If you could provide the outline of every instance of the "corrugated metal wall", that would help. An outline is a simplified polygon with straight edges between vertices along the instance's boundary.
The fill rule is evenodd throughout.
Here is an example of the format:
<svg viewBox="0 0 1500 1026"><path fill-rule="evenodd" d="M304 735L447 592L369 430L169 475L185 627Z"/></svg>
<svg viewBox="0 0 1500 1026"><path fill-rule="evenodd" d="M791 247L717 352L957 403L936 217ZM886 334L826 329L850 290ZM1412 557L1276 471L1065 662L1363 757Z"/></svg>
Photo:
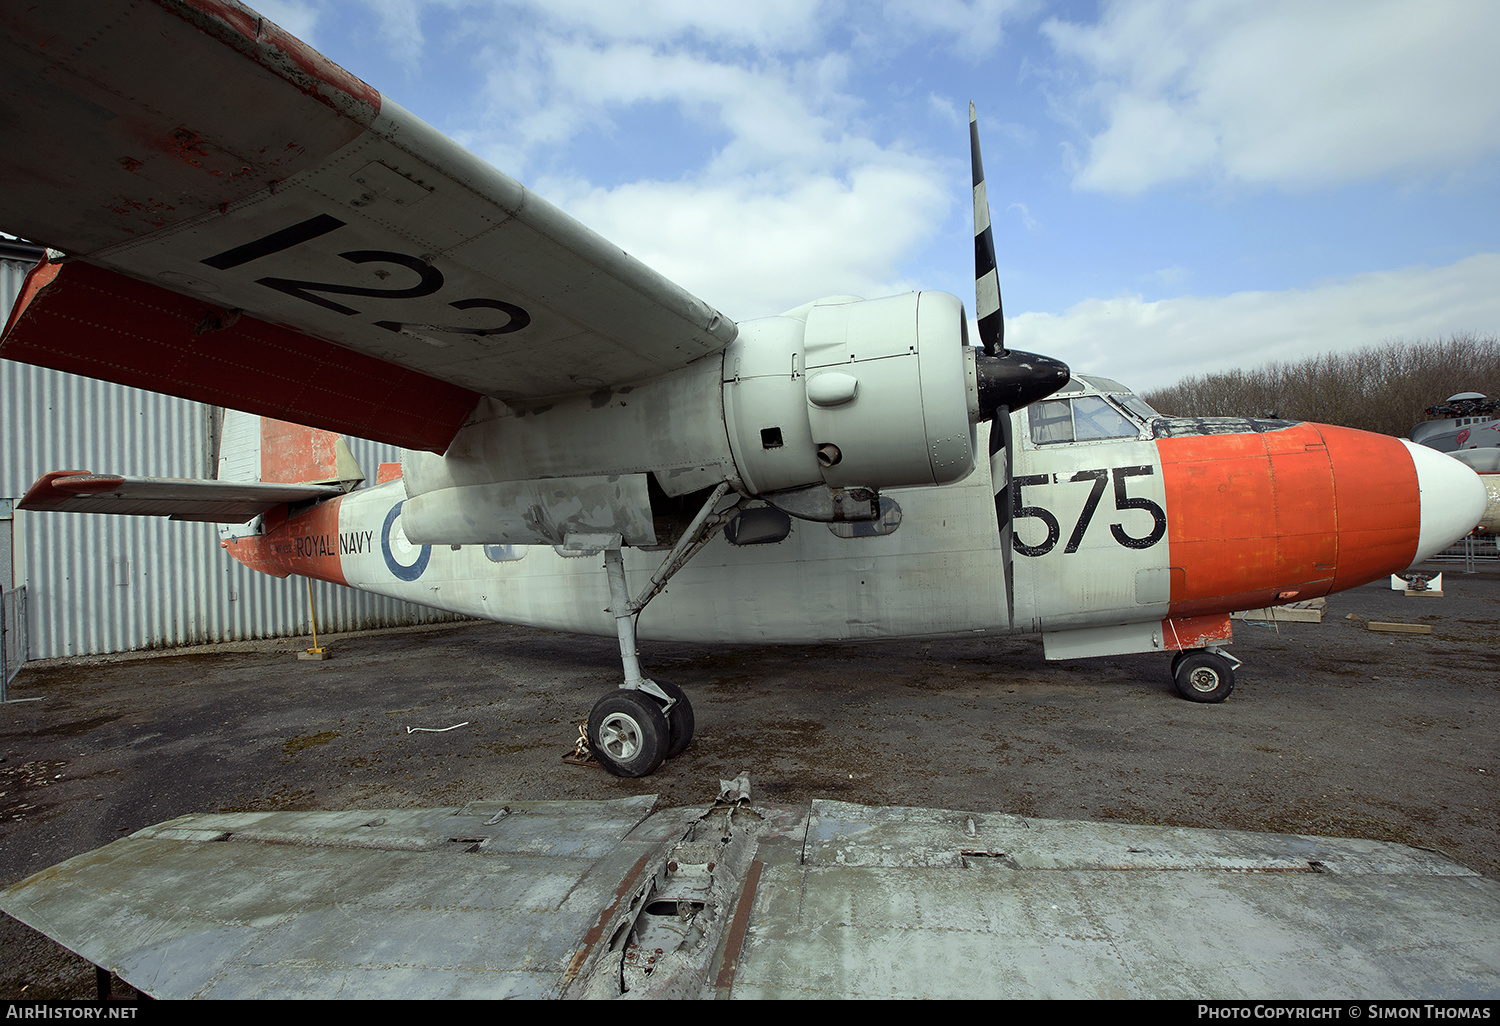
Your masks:
<svg viewBox="0 0 1500 1026"><path fill-rule="evenodd" d="M163 518L21 513L15 522L17 585L27 585L31 658L92 654L177 645L302 634L309 628L307 581L299 577L279 579L255 573L221 553L214 525L171 522ZM20 498L41 473L64 468L134 475L201 478L214 476L215 410L200 404L0 359L0 498ZM436 621L451 615L317 581L312 584L320 632ZM351 449L371 483L379 462L399 459L395 447L350 438ZM0 259L0 310L9 311L28 267Z"/></svg>

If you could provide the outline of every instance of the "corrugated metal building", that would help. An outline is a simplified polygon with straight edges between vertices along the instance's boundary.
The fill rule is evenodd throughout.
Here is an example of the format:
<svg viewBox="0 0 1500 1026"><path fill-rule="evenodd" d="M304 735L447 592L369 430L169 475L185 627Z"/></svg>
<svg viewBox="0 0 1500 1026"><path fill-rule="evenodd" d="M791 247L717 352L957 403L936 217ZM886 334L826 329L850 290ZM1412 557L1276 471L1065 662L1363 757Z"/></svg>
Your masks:
<svg viewBox="0 0 1500 1026"><path fill-rule="evenodd" d="M18 512L12 520L3 519L6 499L17 502L36 478L49 470L78 469L131 475L199 478L215 476L219 411L197 403L0 359L0 535L11 532L8 571L5 539L0 536L0 587L25 587L30 658L66 656L307 633L309 624L307 582L301 577L278 579L253 572L221 552L214 525L170 521L164 518ZM452 619L448 614L315 581L313 591L319 632ZM351 449L371 483L379 463L400 458L394 446L350 438ZM30 264L0 258L0 310L9 312Z"/></svg>

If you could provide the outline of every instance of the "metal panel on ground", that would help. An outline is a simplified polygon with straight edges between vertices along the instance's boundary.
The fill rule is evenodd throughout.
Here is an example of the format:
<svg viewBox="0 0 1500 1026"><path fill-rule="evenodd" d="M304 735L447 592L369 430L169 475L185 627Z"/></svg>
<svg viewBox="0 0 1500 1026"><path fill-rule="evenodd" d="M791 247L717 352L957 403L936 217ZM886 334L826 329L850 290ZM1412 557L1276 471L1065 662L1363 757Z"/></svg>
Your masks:
<svg viewBox="0 0 1500 1026"><path fill-rule="evenodd" d="M1437 853L1393 843L1329 837L1042 819L993 812L873 807L816 799L797 806L750 805L743 776L714 806L650 812L653 796L594 802L474 802L462 807L368 811L213 813L178 817L64 862L0 892L0 908L152 996L160 998L360 997L925 998L1110 998L1493 1001L1500 992L1500 886Z"/></svg>
<svg viewBox="0 0 1500 1026"><path fill-rule="evenodd" d="M308 633L308 590L302 578L276 579L257 574L222 553L214 525L176 522L154 517L111 517L82 514L33 514L15 521L16 562L28 584L31 658L70 656ZM0 359L0 497L19 498L39 475L52 470L77 469L155 477L213 478L222 412L199 403ZM319 630L337 631L455 619L449 614L316 581L312 588ZM396 447L350 438L351 449L372 484L379 464L400 459ZM8 311L28 268L21 262L0 259L0 311Z"/></svg>

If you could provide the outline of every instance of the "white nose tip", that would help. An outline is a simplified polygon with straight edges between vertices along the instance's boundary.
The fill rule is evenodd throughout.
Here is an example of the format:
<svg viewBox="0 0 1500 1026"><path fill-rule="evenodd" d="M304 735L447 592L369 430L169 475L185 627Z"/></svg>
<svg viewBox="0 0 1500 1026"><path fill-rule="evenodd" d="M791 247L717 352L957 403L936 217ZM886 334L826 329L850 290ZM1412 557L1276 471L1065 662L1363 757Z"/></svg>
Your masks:
<svg viewBox="0 0 1500 1026"><path fill-rule="evenodd" d="M1459 540L1471 531L1484 514L1488 499L1486 490L1478 474L1458 460L1431 448L1403 440L1412 457L1417 472L1421 507L1421 519L1418 544L1414 563L1419 563Z"/></svg>

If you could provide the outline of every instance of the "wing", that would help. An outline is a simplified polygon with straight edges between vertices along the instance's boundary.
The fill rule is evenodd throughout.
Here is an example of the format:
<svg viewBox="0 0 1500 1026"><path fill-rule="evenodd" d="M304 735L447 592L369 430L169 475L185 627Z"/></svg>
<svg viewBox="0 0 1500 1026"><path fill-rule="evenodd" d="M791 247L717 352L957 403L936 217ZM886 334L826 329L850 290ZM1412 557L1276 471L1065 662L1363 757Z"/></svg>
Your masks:
<svg viewBox="0 0 1500 1026"><path fill-rule="evenodd" d="M494 169L251 10L231 0L149 0L121 7L82 0L56 0L43 5L8 5L0 19L0 227L65 252L70 260L34 271L7 327L0 355L415 448L442 451L482 394L508 401L539 399L651 378L723 348L737 333L731 321Z"/></svg>

